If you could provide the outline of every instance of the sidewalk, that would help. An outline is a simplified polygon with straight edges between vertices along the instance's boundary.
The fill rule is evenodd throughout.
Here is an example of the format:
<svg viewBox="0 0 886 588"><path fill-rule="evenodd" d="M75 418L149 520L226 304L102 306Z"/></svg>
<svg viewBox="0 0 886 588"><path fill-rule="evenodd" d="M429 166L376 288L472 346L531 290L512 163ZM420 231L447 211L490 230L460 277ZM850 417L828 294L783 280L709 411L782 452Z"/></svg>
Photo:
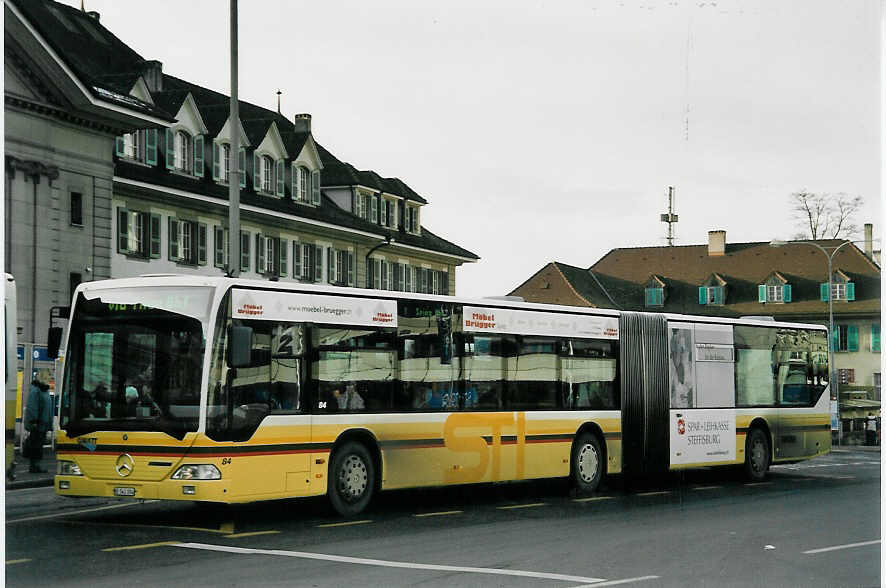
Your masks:
<svg viewBox="0 0 886 588"><path fill-rule="evenodd" d="M54 486L54 477L56 470L56 455L50 446L44 446L43 457L41 463L41 467L46 470L46 473L31 473L28 471L29 467L29 460L22 457L17 448L15 452L15 460L17 464L15 471L16 480L12 481L7 479L5 485L5 490L50 486Z"/></svg>

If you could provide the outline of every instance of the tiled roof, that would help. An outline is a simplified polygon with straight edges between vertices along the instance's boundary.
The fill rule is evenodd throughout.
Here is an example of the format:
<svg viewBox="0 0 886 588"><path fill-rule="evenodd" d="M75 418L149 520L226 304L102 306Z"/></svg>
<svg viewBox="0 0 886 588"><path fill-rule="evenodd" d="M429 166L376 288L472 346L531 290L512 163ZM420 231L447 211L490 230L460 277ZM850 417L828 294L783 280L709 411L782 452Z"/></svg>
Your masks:
<svg viewBox="0 0 886 588"><path fill-rule="evenodd" d="M97 20L75 8L45 0L13 0L16 6L57 54L61 57L93 94L107 100L124 102L127 107L154 115L167 120L172 120L172 115L160 108L126 96L145 65L145 60L138 54L109 31ZM113 95L96 90L93 85L119 95L122 100L116 100Z"/></svg>
<svg viewBox="0 0 886 588"><path fill-rule="evenodd" d="M625 310L646 310L644 287L650 275L658 275L666 283L666 294L663 312L724 316L758 315L762 314L786 317L827 314L827 303L820 301L820 284L827 281L827 260L822 252L808 245L787 245L776 248L765 242L727 244L724 256L709 256L707 245L668 247L648 247L613 249L587 270L558 264L569 281L584 296L603 306L612 307L612 303L600 298L600 289L587 272L592 271L615 301ZM835 303L833 312L841 314L870 314L880 312L880 268L852 244L842 247L833 260L833 270L842 270L855 284L855 301ZM783 304L761 304L758 300L758 287L775 271L779 272L792 287L792 302ZM727 292L726 304L722 306L699 305L698 289L714 273L726 280ZM829 251L842 244L843 240L821 240L814 242Z"/></svg>

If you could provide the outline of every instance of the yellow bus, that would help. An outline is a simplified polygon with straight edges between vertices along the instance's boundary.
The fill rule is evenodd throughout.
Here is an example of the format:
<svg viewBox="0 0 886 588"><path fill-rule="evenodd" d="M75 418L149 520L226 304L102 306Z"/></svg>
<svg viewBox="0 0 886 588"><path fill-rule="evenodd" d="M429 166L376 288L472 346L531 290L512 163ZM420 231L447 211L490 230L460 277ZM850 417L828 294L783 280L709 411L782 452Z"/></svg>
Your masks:
<svg viewBox="0 0 886 588"><path fill-rule="evenodd" d="M580 493L594 492L606 474L636 475L692 467L741 464L752 479L763 479L770 464L808 459L831 450L826 328L761 320L736 320L542 305L495 299L466 300L454 297L225 278L159 276L86 283L78 286L66 335L57 454L56 493L66 496L118 496L234 503L327 494L337 512L350 517L362 511L379 490L568 476Z"/></svg>

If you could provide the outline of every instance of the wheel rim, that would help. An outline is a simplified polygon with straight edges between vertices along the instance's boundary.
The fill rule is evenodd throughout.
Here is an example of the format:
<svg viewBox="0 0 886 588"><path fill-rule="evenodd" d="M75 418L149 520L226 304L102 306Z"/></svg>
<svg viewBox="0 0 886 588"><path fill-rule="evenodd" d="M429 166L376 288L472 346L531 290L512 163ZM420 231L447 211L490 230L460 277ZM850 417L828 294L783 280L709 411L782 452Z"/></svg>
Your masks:
<svg viewBox="0 0 886 588"><path fill-rule="evenodd" d="M359 456L351 454L346 457L339 471L338 482L339 493L347 502L354 502L362 496L368 487L368 471L365 463Z"/></svg>
<svg viewBox="0 0 886 588"><path fill-rule="evenodd" d="M580 449L577 462L579 475L583 482L588 483L593 482L597 474L599 459L596 447L591 444L585 444Z"/></svg>
<svg viewBox="0 0 886 588"><path fill-rule="evenodd" d="M751 467L756 472L760 472L763 470L765 461L765 444L758 438L753 441L751 452Z"/></svg>

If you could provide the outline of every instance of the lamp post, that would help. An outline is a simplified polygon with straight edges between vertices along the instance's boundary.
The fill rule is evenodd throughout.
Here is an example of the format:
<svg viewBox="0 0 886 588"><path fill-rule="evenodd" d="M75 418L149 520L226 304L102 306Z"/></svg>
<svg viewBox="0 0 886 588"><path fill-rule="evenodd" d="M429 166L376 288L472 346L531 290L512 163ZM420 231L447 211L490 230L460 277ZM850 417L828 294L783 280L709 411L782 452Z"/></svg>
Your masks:
<svg viewBox="0 0 886 588"><path fill-rule="evenodd" d="M852 243L852 241L846 241L834 248L832 252L828 253L827 249L816 243L811 241L791 241L771 240L770 246L775 247L779 247L787 245L808 245L814 247L822 252L826 256L828 264L828 279L827 283L828 299L828 343L829 381L830 386L834 389L837 403L838 438L838 445L842 444L842 427L840 407L839 385L834 375L834 332L832 279L833 277L832 262L834 257L839 250L846 245Z"/></svg>

